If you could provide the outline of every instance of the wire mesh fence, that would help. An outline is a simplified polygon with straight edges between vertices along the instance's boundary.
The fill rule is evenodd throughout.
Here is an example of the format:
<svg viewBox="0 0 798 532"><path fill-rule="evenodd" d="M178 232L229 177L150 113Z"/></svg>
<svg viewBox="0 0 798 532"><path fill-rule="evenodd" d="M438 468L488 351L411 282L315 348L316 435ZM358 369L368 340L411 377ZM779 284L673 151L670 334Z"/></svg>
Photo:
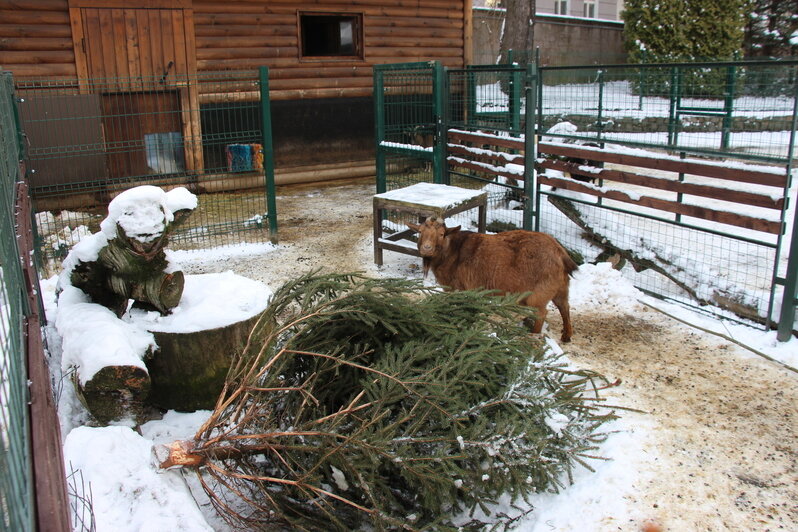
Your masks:
<svg viewBox="0 0 798 532"><path fill-rule="evenodd" d="M377 192L379 193L421 182L438 182L441 175L441 157L443 146L438 140L441 134L442 100L442 66L434 61L396 65L378 65L374 70L376 167L377 171ZM408 221L414 221L407 214L391 212L384 221L385 230L391 233L397 231Z"/></svg>
<svg viewBox="0 0 798 532"><path fill-rule="evenodd" d="M267 73L262 71L209 73L194 77L33 80L16 82L21 125L26 137L26 162L40 238L39 247L44 263L57 266L65 254L83 235L95 231L111 199L124 190L138 185L152 185L170 189L181 185L198 195L199 206L172 236L174 247L214 246L241 241L276 240L276 215L274 204L272 145Z"/></svg>
<svg viewBox="0 0 798 532"><path fill-rule="evenodd" d="M25 287L17 244L14 215L16 183L19 178L19 143L15 118L13 95L13 82L9 73L0 73L0 168L2 213L0 211L0 339L3 343L0 347L0 529L12 531L34 530L33 489L30 448L27 374L23 333L23 324L26 312Z"/></svg>
<svg viewBox="0 0 798 532"><path fill-rule="evenodd" d="M739 156L748 159L782 163L787 160L795 111L796 81L798 77L798 62L794 61L744 62L656 65L607 65L578 68L540 67L540 93L539 98L540 132L546 132L560 122L567 122L575 126L568 132L553 132L561 137L597 141L620 142L630 145L718 155ZM571 79L570 83L562 83L563 78Z"/></svg>
<svg viewBox="0 0 798 532"><path fill-rule="evenodd" d="M411 174L389 171L388 188L398 188L421 179L488 191L488 230L495 232L532 226L555 235L571 250L588 262L611 259L628 265L622 270L638 287L653 294L712 307L714 311L767 323L776 318L778 301L791 308L789 280L794 274L788 263L789 238L785 241L785 227L792 221L789 177L796 141L797 61L658 65L616 65L532 68L528 71L513 65L484 66L446 70L444 131L437 144L445 145L446 170ZM603 230L619 243L615 248L584 238ZM391 117L402 117L402 128L412 128L412 114L398 106ZM465 214L452 223L475 229L476 223ZM534 179L533 165L547 178ZM637 156L637 169L627 159ZM540 185L554 178L558 185ZM529 141L537 136L541 145Z"/></svg>
<svg viewBox="0 0 798 532"><path fill-rule="evenodd" d="M531 207L526 200L523 166L523 138L525 123L525 89L530 83L528 69L515 65L481 66L447 70L447 148L448 180L451 184L465 188L478 188L488 192L487 229L494 232L525 227L525 221L530 219ZM473 136L468 132L489 131L492 135ZM502 138L515 140L515 142L502 142Z"/></svg>

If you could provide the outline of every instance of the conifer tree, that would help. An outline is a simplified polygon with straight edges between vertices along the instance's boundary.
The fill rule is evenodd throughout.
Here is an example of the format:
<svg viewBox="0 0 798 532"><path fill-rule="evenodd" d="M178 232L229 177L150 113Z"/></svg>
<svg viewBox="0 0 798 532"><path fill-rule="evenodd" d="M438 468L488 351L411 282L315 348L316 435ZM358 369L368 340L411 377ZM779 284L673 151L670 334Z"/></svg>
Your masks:
<svg viewBox="0 0 798 532"><path fill-rule="evenodd" d="M210 418L177 458L162 465L182 463L201 467L200 479L216 508L233 524L253 529L280 527L303 530L412 529L442 530L480 527L483 523L471 513L480 509L490 514L490 504L505 492L521 499L536 491L559 489L576 463L584 463L602 437L598 428L614 414L596 409L598 375L571 369L540 340L531 337L520 321L533 311L516 304L514 297L489 297L480 292L437 292L405 279L375 280L356 275L310 274L291 281L278 290L253 332L247 347L230 372L226 388ZM509 522L510 516L492 516L493 523Z"/></svg>
<svg viewBox="0 0 798 532"><path fill-rule="evenodd" d="M624 21L624 41L631 62L645 62L649 63L703 60L730 60L742 49L745 20L743 14L746 0L626 0L622 17Z"/></svg>
<svg viewBox="0 0 798 532"><path fill-rule="evenodd" d="M798 56L798 0L748 0L746 10L747 16L745 32L745 45L746 55L750 57L765 57L772 58Z"/></svg>

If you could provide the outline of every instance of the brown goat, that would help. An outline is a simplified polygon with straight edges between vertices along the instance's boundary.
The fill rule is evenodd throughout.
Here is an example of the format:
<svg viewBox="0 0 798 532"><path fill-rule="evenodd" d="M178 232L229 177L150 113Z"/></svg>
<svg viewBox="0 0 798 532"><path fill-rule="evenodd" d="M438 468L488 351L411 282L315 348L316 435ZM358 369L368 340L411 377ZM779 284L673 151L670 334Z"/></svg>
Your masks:
<svg viewBox="0 0 798 532"><path fill-rule="evenodd" d="M562 316L563 328L561 339L564 343L570 341L572 330L568 298L570 276L578 267L558 241L548 234L523 230L514 230L491 235L459 230L460 226L447 228L443 219L429 218L422 224L406 224L419 233L418 249L423 260L424 276L431 269L440 285L452 290L470 290L479 289L494 290L501 294L514 293L532 293L520 302L537 310L536 318L531 328L534 333L541 332L547 312L547 304L552 300Z"/></svg>

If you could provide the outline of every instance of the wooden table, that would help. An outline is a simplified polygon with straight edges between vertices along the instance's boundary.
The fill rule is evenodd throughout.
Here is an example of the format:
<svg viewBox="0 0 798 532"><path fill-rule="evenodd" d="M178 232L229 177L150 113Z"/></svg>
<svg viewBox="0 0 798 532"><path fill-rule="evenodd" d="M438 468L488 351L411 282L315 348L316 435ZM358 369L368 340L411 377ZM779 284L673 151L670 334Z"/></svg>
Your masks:
<svg viewBox="0 0 798 532"><path fill-rule="evenodd" d="M478 231L485 233L486 219L487 192L480 190L473 190L441 184L418 183L410 186L375 195L373 199L374 259L377 265L383 265L383 249L420 257L415 243L405 240L415 232L410 229L396 232L384 238L382 234L382 220L386 211L409 213L415 215L421 223L430 216L443 218L478 207Z"/></svg>

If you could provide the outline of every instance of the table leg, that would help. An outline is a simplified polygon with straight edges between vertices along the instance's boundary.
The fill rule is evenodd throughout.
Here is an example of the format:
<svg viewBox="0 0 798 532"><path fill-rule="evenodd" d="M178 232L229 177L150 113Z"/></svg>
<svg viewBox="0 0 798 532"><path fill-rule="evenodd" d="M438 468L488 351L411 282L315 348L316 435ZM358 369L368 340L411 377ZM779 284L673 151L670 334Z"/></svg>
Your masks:
<svg viewBox="0 0 798 532"><path fill-rule="evenodd" d="M379 241L382 236L382 211L375 202L373 210L373 229L374 261L377 266L382 266L383 262L383 250L380 245Z"/></svg>

